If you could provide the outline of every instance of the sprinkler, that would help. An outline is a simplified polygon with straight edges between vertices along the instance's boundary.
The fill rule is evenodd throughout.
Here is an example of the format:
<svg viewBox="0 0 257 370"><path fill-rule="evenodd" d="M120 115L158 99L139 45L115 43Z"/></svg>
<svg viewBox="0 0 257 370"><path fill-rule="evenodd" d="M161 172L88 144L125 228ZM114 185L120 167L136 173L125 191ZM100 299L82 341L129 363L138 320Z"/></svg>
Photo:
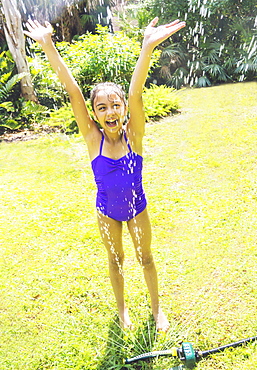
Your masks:
<svg viewBox="0 0 257 370"><path fill-rule="evenodd" d="M234 348L253 341L257 340L257 336L252 337L235 342L219 347L203 351L198 350L194 350L192 345L188 342L183 342L181 348L174 347L170 349L160 351L156 351L145 353L129 359L126 359L125 362L127 364L141 360L144 360L161 356L171 356L180 360L184 363L186 367L190 369L194 368L197 362L206 357L213 354L221 352L228 348Z"/></svg>

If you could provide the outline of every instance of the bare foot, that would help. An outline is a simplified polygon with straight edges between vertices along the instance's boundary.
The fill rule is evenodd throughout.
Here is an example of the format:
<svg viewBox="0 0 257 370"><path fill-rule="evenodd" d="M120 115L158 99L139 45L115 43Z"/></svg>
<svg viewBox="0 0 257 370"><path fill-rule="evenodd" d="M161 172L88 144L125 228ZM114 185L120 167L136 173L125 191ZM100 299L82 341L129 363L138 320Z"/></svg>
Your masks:
<svg viewBox="0 0 257 370"><path fill-rule="evenodd" d="M129 316L128 309L126 306L123 313L122 311L119 315L120 319L120 324L123 329L133 329L133 326Z"/></svg>
<svg viewBox="0 0 257 370"><path fill-rule="evenodd" d="M166 333L169 329L170 328L170 324L167 318L163 312L160 308L157 315L154 315L154 317L156 324L156 329L157 331Z"/></svg>

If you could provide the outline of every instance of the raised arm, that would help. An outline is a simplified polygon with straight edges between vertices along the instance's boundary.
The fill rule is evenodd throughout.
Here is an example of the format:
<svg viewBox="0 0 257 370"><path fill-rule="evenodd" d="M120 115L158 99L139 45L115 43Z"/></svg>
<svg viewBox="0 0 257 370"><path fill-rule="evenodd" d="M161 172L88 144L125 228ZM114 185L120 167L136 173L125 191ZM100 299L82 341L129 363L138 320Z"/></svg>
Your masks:
<svg viewBox="0 0 257 370"><path fill-rule="evenodd" d="M28 30L23 33L39 43L42 47L53 69L57 75L69 96L76 120L78 124L80 131L87 142L88 135L91 131L97 129L94 123L90 117L88 111L86 107L85 100L81 91L76 81L57 50L54 45L52 38L52 27L49 22L45 22L45 26L42 26L39 22L35 21L29 20L26 24Z"/></svg>
<svg viewBox="0 0 257 370"><path fill-rule="evenodd" d="M158 16L152 20L145 30L141 52L132 77L129 92L129 97L130 119L128 130L132 132L137 137L139 141L142 140L142 136L144 135L145 119L142 98L142 94L150 64L151 55L155 47L162 42L185 26L185 22L181 22L178 20L162 26L155 27L158 21Z"/></svg>

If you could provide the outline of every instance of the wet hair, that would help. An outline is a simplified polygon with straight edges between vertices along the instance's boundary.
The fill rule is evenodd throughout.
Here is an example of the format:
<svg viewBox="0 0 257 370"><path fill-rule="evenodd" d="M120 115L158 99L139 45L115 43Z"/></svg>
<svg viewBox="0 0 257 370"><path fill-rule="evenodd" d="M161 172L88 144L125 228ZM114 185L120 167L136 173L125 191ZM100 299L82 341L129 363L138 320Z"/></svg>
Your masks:
<svg viewBox="0 0 257 370"><path fill-rule="evenodd" d="M109 100L109 96L113 93L116 93L123 102L124 102L125 106L127 106L127 103L125 93L122 87L119 85L112 82L101 82L103 83L98 83L92 90L90 96L90 100L93 111L94 111L94 101L96 97L98 92L103 90L107 91L107 94Z"/></svg>

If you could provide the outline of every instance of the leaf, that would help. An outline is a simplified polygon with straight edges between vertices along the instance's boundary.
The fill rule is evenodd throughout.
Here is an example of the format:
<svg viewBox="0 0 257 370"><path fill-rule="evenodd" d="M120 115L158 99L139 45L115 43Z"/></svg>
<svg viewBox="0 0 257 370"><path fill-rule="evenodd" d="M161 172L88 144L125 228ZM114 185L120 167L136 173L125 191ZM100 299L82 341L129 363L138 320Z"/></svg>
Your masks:
<svg viewBox="0 0 257 370"><path fill-rule="evenodd" d="M12 77L6 82L4 86L1 87L0 92L0 101L6 99L13 88L23 77L27 75L27 73L23 72L24 73L17 74Z"/></svg>
<svg viewBox="0 0 257 370"><path fill-rule="evenodd" d="M15 110L15 109L12 102L8 101L3 103L2 104L1 102L0 107L4 107L2 108L6 109L6 111L10 112L14 112Z"/></svg>

